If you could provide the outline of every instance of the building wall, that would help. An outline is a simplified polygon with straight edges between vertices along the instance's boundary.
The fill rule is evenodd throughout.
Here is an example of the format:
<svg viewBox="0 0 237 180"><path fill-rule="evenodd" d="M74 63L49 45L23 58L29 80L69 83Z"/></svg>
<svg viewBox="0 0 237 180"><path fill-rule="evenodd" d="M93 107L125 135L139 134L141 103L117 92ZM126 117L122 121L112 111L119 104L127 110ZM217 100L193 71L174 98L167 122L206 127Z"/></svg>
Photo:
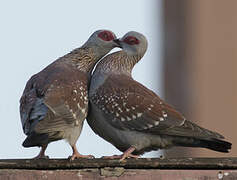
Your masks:
<svg viewBox="0 0 237 180"><path fill-rule="evenodd" d="M216 131L224 135L228 141L232 142L233 144L231 153L227 154L218 153L207 150L189 148L184 149L180 148L174 150L166 151L169 156L186 156L190 155L201 156L237 156L237 145L235 144L237 137L237 40L237 0L231 0L226 1L220 0L181 0L177 1L169 0L164 0L165 50L165 96L168 102L173 105L189 119L197 123L203 127Z"/></svg>

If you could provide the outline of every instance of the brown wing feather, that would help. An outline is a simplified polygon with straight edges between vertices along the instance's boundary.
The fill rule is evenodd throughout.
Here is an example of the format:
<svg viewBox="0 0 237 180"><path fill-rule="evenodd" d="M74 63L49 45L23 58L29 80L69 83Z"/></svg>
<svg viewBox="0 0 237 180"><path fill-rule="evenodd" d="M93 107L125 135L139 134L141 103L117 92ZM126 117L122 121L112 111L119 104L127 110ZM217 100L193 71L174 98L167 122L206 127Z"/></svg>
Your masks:
<svg viewBox="0 0 237 180"><path fill-rule="evenodd" d="M59 128L64 128L70 124L74 123L76 119L80 118L81 114L81 110L85 109L85 115L87 112L83 102L86 102L86 107L88 102L86 97L81 101L76 101L80 98L79 94L87 96L87 93L84 92L87 91L87 75L84 73L70 67L61 67L56 65L49 66L45 69L39 73L35 75L28 81L22 96L20 100L20 110L22 125L25 133L27 134L34 129L41 133L52 131ZM81 81L79 82L77 81L80 76Z"/></svg>
<svg viewBox="0 0 237 180"><path fill-rule="evenodd" d="M142 132L147 132L153 134L161 134L181 136L208 136L206 135L220 138L219 134L209 131L198 126L186 120L183 115L175 110L169 105L162 100L153 92L130 77L123 75L114 75L108 78L107 78L102 87L99 88L96 93L90 100L99 107L104 113L107 121L113 126L119 129L135 130Z"/></svg>
<svg viewBox="0 0 237 180"><path fill-rule="evenodd" d="M183 116L179 113L173 110L160 99L156 94L139 83L131 78L126 76L120 75L114 75L106 80L102 87L98 89L96 94L90 99L107 113L113 115L114 119L108 122L117 127L121 129L133 129L141 131L146 131L151 128L155 126L159 127L162 125L162 129L169 128L173 126L182 124L184 120ZM176 117L176 120L172 122L167 121L164 125L160 124L165 118L163 112L166 109L166 113Z"/></svg>
<svg viewBox="0 0 237 180"><path fill-rule="evenodd" d="M46 118L38 124L35 131L42 132L40 133L58 130L62 130L68 127L73 126L80 123L84 120L87 114L88 109L87 86L87 78L86 74L75 72L71 73L65 74L65 78L61 79L61 81L57 80L49 87L45 96L45 103L52 113L48 113ZM78 80L78 77L81 77L82 82Z"/></svg>

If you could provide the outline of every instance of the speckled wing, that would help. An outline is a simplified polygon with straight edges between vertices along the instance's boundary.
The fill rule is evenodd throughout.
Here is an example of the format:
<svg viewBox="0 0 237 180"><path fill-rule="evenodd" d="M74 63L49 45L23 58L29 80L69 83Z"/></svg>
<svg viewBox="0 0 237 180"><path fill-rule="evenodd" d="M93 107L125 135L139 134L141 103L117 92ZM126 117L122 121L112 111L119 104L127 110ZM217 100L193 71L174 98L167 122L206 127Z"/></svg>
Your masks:
<svg viewBox="0 0 237 180"><path fill-rule="evenodd" d="M180 113L176 111L170 106L163 101L153 92L130 77L123 75L113 75L106 79L103 85L96 92L91 98L92 103L94 103L104 114L106 121L114 127L123 130L132 130L154 134L162 134L178 136L197 136L201 137L210 136L221 138L222 136L218 134L205 129L198 126L186 120Z"/></svg>
<svg viewBox="0 0 237 180"><path fill-rule="evenodd" d="M34 130L35 130L39 133L46 133L57 130L63 129L74 124L79 122L75 121L81 118L85 118L87 111L88 102L87 95L87 78L85 74L79 71L74 71L71 69L55 67L52 69L46 69L35 75L28 81L20 101L20 110L21 118L23 129L25 134L28 134ZM79 82L78 77L81 77Z"/></svg>

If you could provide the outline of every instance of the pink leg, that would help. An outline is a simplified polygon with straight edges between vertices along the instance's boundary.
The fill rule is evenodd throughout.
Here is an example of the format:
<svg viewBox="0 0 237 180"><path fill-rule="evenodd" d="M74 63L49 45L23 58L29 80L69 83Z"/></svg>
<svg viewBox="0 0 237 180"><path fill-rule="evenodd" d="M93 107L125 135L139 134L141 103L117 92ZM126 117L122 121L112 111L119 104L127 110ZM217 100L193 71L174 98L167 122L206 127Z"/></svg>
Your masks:
<svg viewBox="0 0 237 180"><path fill-rule="evenodd" d="M101 158L108 159L119 159L119 161L122 161L126 159L127 158L136 158L140 157L137 155L133 155L132 152L136 149L133 147L131 147L128 149L121 155L106 156L104 156Z"/></svg>
<svg viewBox="0 0 237 180"><path fill-rule="evenodd" d="M41 148L40 153L35 157L32 159L49 159L49 157L47 156L45 156L45 152L48 145L47 143L46 145L42 145Z"/></svg>
<svg viewBox="0 0 237 180"><path fill-rule="evenodd" d="M69 157L71 161L72 160L80 158L86 158L91 159L95 157L92 155L83 155L79 153L76 147L76 145L73 145L72 148L73 152L72 156Z"/></svg>

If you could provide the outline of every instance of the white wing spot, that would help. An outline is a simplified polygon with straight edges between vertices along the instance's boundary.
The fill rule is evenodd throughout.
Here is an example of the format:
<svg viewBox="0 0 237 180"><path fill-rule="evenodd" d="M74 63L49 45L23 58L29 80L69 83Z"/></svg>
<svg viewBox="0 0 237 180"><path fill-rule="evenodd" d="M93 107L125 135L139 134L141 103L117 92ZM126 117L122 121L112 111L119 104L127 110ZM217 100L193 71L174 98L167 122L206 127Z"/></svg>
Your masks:
<svg viewBox="0 0 237 180"><path fill-rule="evenodd" d="M76 98L73 98L73 101L76 101Z"/></svg>
<svg viewBox="0 0 237 180"><path fill-rule="evenodd" d="M154 124L155 126L159 125L159 121L155 121Z"/></svg>
<svg viewBox="0 0 237 180"><path fill-rule="evenodd" d="M161 120L159 121L164 121L164 118L162 117L158 118Z"/></svg>
<svg viewBox="0 0 237 180"><path fill-rule="evenodd" d="M76 119L76 114L74 113L72 113L74 119Z"/></svg>
<svg viewBox="0 0 237 180"><path fill-rule="evenodd" d="M154 105L152 104L150 104L150 107L154 107Z"/></svg>
<svg viewBox="0 0 237 180"><path fill-rule="evenodd" d="M73 92L77 94L77 90L73 90Z"/></svg>
<svg viewBox="0 0 237 180"><path fill-rule="evenodd" d="M135 110L135 107L132 106L132 108L131 106L132 110Z"/></svg>
<svg viewBox="0 0 237 180"><path fill-rule="evenodd" d="M148 128L152 128L154 126L152 124L148 124Z"/></svg>
<svg viewBox="0 0 237 180"><path fill-rule="evenodd" d="M164 111L162 111L163 117L167 118L166 117L168 116L166 112Z"/></svg>
<svg viewBox="0 0 237 180"><path fill-rule="evenodd" d="M84 115L86 111L86 110L84 107L82 110L81 108L81 111Z"/></svg>
<svg viewBox="0 0 237 180"><path fill-rule="evenodd" d="M80 109L81 108L79 103L77 103L77 107Z"/></svg>
<svg viewBox="0 0 237 180"><path fill-rule="evenodd" d="M123 112L121 108L119 106L118 109L121 113Z"/></svg>
<svg viewBox="0 0 237 180"><path fill-rule="evenodd" d="M126 111L129 112L131 110L127 108L126 107Z"/></svg>
<svg viewBox="0 0 237 180"><path fill-rule="evenodd" d="M136 119L136 116L134 115L131 116L133 117L131 118Z"/></svg>
<svg viewBox="0 0 237 180"><path fill-rule="evenodd" d="M119 115L116 111L116 117L119 117Z"/></svg>
<svg viewBox="0 0 237 180"><path fill-rule="evenodd" d="M128 121L133 120L131 118L127 116L127 119Z"/></svg>
<svg viewBox="0 0 237 180"><path fill-rule="evenodd" d="M148 110L150 111L151 109L149 106Z"/></svg>
<svg viewBox="0 0 237 180"><path fill-rule="evenodd" d="M125 118L121 117L121 120L122 122L125 121Z"/></svg>
<svg viewBox="0 0 237 180"><path fill-rule="evenodd" d="M141 117L143 113L137 113L137 117Z"/></svg>

